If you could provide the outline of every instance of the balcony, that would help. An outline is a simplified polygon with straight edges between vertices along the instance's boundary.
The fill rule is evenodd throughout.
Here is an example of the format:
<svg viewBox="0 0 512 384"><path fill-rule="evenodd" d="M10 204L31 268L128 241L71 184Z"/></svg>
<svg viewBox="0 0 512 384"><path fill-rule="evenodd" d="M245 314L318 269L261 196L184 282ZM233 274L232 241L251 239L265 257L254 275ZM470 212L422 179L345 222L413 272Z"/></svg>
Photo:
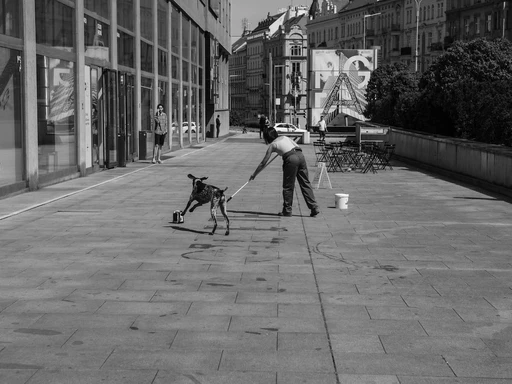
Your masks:
<svg viewBox="0 0 512 384"><path fill-rule="evenodd" d="M399 24L392 24L391 27L391 32L393 35L400 34L402 30L401 29L401 25Z"/></svg>
<svg viewBox="0 0 512 384"><path fill-rule="evenodd" d="M404 56L411 55L412 53L412 48L410 47L402 47L400 50L400 55Z"/></svg>

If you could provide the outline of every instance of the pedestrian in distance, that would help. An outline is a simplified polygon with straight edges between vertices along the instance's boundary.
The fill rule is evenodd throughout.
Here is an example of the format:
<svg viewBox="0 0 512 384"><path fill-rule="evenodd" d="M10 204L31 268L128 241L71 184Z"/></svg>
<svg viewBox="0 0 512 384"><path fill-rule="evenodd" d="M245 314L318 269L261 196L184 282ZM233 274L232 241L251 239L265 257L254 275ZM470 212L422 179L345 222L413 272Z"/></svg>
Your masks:
<svg viewBox="0 0 512 384"><path fill-rule="evenodd" d="M218 138L219 136L221 123L220 119L220 115L217 115L216 122L216 137Z"/></svg>
<svg viewBox="0 0 512 384"><path fill-rule="evenodd" d="M265 129L265 121L267 120L265 116L266 115L261 115L259 121L260 132L259 137L261 140L264 131Z"/></svg>
<svg viewBox="0 0 512 384"><path fill-rule="evenodd" d="M158 104L156 114L154 118L155 129L154 134L154 143L152 163L155 164L156 162L161 163L161 159L162 147L164 144L166 135L168 131L167 126L167 116L165 112L162 104Z"/></svg>
<svg viewBox="0 0 512 384"><path fill-rule="evenodd" d="M277 132L274 128L270 128L264 135L265 141L268 145L266 153L263 159L254 172L250 177L249 181L254 180L259 173L266 167L273 152L282 157L283 161L283 179L282 184L283 206L282 211L277 214L280 216L292 216L292 211L295 183L297 180L306 204L310 210L310 216L315 218L320 212L309 178L307 164L301 149L292 139L287 136L279 136Z"/></svg>
<svg viewBox="0 0 512 384"><path fill-rule="evenodd" d="M319 123L318 121L318 126L319 136L320 136L319 140L324 141L325 141L326 133L328 132L326 123L323 116L321 116L320 119Z"/></svg>

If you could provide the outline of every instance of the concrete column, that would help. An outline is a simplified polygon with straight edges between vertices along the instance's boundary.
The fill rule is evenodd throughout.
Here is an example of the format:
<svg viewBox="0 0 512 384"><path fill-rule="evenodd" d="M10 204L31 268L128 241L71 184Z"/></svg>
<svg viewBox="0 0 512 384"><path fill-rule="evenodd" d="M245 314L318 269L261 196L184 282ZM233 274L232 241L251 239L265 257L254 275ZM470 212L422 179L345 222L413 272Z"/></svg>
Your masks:
<svg viewBox="0 0 512 384"><path fill-rule="evenodd" d="M168 136L169 140L169 146L171 150L172 144L173 134L172 130L171 125L173 121L172 116L173 101L172 84L172 47L171 43L172 25L172 14L173 10L171 2L167 2L167 50L168 54L167 61L168 87L168 95L166 109L168 117L168 126L169 132Z"/></svg>
<svg viewBox="0 0 512 384"><path fill-rule="evenodd" d="M178 88L179 92L178 103L178 124L179 140L179 144L180 148L184 148L183 141L183 135L181 127L183 123L183 79L182 74L183 64L182 57L182 53L180 50L178 58L178 78L179 84ZM180 13L178 30L179 34L178 40L182 42L183 41L182 26L183 20L182 13Z"/></svg>
<svg viewBox="0 0 512 384"><path fill-rule="evenodd" d="M111 8L110 6L111 11L110 18L111 26L109 31L110 49L110 60L112 69L117 70L118 66L118 42L117 19L117 0L111 0L110 2Z"/></svg>
<svg viewBox="0 0 512 384"><path fill-rule="evenodd" d="M85 117L86 113L85 108L85 52L83 48L84 36L84 0L76 0L75 5L76 35L75 33L76 66L75 73L76 77L75 86L75 92L76 98L75 102L76 108L75 119L76 137L78 145L77 152L77 159L79 172L81 177L86 176L86 136Z"/></svg>
<svg viewBox="0 0 512 384"><path fill-rule="evenodd" d="M25 136L24 142L26 157L26 162L25 167L27 184L30 190L37 190L39 180L38 163L38 130L37 107L37 74L36 70L37 66L36 61L36 29L35 0L23 0L22 12L23 22L23 37L24 44L23 51L22 64L23 74L22 78L23 92L22 100L25 110L25 118L24 122Z"/></svg>
<svg viewBox="0 0 512 384"><path fill-rule="evenodd" d="M153 95L153 110L156 114L156 107L159 103L159 82L158 69L159 64L158 55L158 25L157 4L157 0L152 0L152 10L153 32L153 63L154 83L152 91Z"/></svg>
<svg viewBox="0 0 512 384"><path fill-rule="evenodd" d="M140 36L141 38L140 23L140 0L134 0L135 28L135 47L134 51L135 61L135 68L134 91L135 107L134 116L137 135L141 131L142 127L141 104L141 58L140 60L141 51ZM138 137L137 140L138 143Z"/></svg>

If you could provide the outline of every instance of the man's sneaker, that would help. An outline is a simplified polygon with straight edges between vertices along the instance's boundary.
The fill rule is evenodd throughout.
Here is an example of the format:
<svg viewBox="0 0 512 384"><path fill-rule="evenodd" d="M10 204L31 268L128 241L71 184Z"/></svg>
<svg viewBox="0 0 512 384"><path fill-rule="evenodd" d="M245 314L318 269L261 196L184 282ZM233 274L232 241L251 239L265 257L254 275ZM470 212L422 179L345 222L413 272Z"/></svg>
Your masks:
<svg viewBox="0 0 512 384"><path fill-rule="evenodd" d="M315 209L311 210L310 216L313 217L315 217L320 214L320 211L318 209Z"/></svg>
<svg viewBox="0 0 512 384"><path fill-rule="evenodd" d="M280 212L279 211L278 216L291 217L292 215L292 213L284 212Z"/></svg>

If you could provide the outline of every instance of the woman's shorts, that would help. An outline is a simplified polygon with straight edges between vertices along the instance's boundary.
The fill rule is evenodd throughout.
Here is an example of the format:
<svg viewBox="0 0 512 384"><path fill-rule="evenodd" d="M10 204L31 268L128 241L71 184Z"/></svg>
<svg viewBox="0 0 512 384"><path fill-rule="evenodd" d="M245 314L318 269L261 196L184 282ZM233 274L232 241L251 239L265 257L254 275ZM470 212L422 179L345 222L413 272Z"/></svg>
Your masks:
<svg viewBox="0 0 512 384"><path fill-rule="evenodd" d="M165 141L166 134L155 134L155 145L163 146Z"/></svg>

